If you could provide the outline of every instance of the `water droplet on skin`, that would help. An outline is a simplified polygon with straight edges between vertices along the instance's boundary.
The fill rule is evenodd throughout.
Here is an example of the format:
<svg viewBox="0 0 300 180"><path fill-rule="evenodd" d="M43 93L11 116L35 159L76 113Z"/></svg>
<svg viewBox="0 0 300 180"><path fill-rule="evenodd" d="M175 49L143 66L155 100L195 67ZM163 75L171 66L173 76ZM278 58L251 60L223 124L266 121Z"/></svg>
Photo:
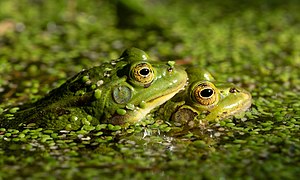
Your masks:
<svg viewBox="0 0 300 180"><path fill-rule="evenodd" d="M142 59L145 60L147 60L147 56L146 55L142 55Z"/></svg>
<svg viewBox="0 0 300 180"><path fill-rule="evenodd" d="M115 61L111 61L111 65L115 66L116 64L116 62Z"/></svg>
<svg viewBox="0 0 300 180"><path fill-rule="evenodd" d="M105 83L104 82L103 80L98 80L100 81L97 81L96 85L99 87L100 86Z"/></svg>
<svg viewBox="0 0 300 180"><path fill-rule="evenodd" d="M89 85L93 82L91 80L87 80L89 81L85 81L87 82L84 84Z"/></svg>
<svg viewBox="0 0 300 180"><path fill-rule="evenodd" d="M110 76L109 72L104 72L104 77L110 77Z"/></svg>
<svg viewBox="0 0 300 180"><path fill-rule="evenodd" d="M143 109L144 108L146 107L146 102L145 101L141 101L141 104L140 102L139 107Z"/></svg>

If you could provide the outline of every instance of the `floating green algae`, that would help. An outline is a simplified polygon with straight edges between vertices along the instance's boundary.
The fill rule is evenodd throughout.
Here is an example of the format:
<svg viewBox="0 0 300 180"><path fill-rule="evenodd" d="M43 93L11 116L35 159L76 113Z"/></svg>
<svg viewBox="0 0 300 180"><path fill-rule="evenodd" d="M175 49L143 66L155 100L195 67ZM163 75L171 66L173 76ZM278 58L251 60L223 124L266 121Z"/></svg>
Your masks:
<svg viewBox="0 0 300 180"><path fill-rule="evenodd" d="M14 107L9 110L12 115L20 104L35 101L52 89L60 85L69 77L80 71L117 57L125 48L133 46L146 50L158 60L170 61L179 59L190 61L210 71L216 79L235 83L250 91L253 97L252 108L242 115L197 127L174 127L157 117L149 116L144 122L124 128L103 124L92 126L87 122L79 131L55 131L47 129L0 129L0 177L4 179L15 178L32 178L63 179L80 178L151 179L219 179L224 178L245 179L296 179L299 174L300 158L299 126L300 112L300 52L300 18L298 2L292 0L283 2L279 1L191 1L187 3L183 1L83 1L26 1L22 3L13 0L0 2L0 113Z"/></svg>

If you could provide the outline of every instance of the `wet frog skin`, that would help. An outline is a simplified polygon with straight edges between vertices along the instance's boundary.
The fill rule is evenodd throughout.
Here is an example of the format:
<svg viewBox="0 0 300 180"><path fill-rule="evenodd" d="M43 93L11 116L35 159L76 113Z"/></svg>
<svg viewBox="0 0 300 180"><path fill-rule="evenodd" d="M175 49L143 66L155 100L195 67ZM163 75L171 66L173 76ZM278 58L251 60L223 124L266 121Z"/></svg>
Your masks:
<svg viewBox="0 0 300 180"><path fill-rule="evenodd" d="M39 127L45 127L53 129L77 129L85 125L102 123L121 124L127 123L131 124L139 121L154 108L162 104L172 97L184 87L187 81L187 73L180 67L175 66L170 62L152 62L144 51L136 48L129 48L123 52L120 58L90 69L84 70L68 80L58 88L53 90L43 98L25 108L22 108L14 114L3 113L0 122L1 127L10 128L26 127L30 126Z"/></svg>
<svg viewBox="0 0 300 180"><path fill-rule="evenodd" d="M189 79L189 83L186 89L179 93L165 104L158 112L163 113L163 117L166 119L170 119L173 123L179 125L186 124L196 119L196 118L203 121L209 121L218 120L237 114L246 110L251 106L251 94L247 91L242 88L235 85L231 83L224 83L218 82L213 78L211 74L203 69L196 67L191 67L186 69Z"/></svg>

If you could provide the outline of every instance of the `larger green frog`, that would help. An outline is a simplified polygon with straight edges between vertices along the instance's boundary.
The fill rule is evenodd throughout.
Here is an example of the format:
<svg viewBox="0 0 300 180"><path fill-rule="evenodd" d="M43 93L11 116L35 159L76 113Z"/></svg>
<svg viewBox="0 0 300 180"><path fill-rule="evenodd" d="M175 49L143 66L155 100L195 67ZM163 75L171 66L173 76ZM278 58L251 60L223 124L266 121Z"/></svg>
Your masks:
<svg viewBox="0 0 300 180"><path fill-rule="evenodd" d="M129 48L123 52L119 59L115 60L87 70L84 70L68 80L58 88L53 90L45 97L13 114L5 113L0 122L1 127L11 128L26 127L30 126L45 127L55 129L77 129L86 124L109 123L115 124L134 123L139 121L154 108L162 104L172 97L186 85L187 79L187 75L183 68L174 66L172 62L152 62L144 51L136 48Z"/></svg>
<svg viewBox="0 0 300 180"><path fill-rule="evenodd" d="M185 70L188 74L189 82L188 87L184 91L180 92L176 95L163 106L159 111L159 112L163 114L163 118L171 120L175 125L179 125L186 124L192 122L196 119L204 121L209 121L218 120L237 114L246 110L250 107L252 101L251 94L246 90L231 83L224 83L218 82L214 79L210 73L205 70L201 68L195 67L191 67Z"/></svg>

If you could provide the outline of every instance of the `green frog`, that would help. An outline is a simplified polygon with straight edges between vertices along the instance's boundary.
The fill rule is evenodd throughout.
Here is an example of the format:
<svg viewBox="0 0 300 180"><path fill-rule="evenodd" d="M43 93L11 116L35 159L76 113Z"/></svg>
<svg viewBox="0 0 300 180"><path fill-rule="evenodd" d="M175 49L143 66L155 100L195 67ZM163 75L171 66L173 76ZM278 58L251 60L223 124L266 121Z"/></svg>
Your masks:
<svg viewBox="0 0 300 180"><path fill-rule="evenodd" d="M123 52L119 58L87 70L84 70L68 80L59 87L53 90L43 98L34 103L22 108L14 113L3 113L0 123L1 127L11 128L26 127L44 127L54 129L63 129L74 130L78 129L84 125L95 125L99 123L109 123L117 125L136 123L145 117L151 110L167 101L184 88L187 82L187 74L184 69L175 65L173 61L165 62L157 62L151 61L148 55L142 50L135 48L129 48Z"/></svg>
<svg viewBox="0 0 300 180"><path fill-rule="evenodd" d="M251 95L248 91L231 83L225 83L217 82L209 72L201 68L195 67L191 67L186 69L187 74L188 72L189 83L187 87L184 91L180 92L172 98L172 99L165 103L159 111L160 114L163 114L163 119L168 119L176 125L181 125L186 124L193 121L197 118L203 122L218 120L240 113L248 109L251 105L252 100Z"/></svg>

